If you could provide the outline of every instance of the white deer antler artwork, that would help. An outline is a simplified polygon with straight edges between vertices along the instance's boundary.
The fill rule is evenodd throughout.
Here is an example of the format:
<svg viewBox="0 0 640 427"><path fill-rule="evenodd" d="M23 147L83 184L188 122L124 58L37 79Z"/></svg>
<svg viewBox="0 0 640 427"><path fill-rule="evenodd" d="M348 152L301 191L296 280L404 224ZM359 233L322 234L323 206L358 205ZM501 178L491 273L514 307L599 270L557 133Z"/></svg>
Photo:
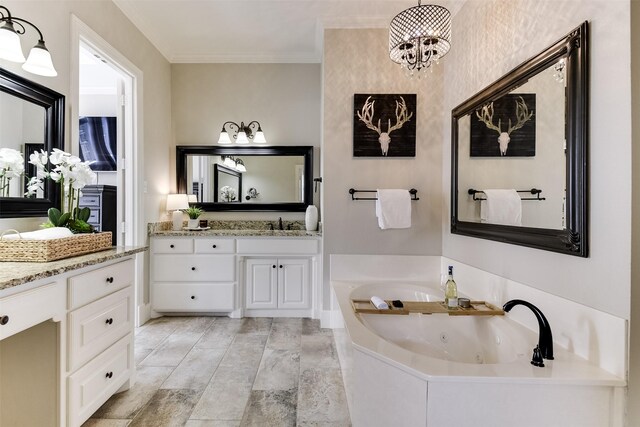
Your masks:
<svg viewBox="0 0 640 427"><path fill-rule="evenodd" d="M523 127L526 122L530 120L534 113L533 111L530 112L523 98L520 95L516 100L516 117L517 121L513 126L510 118L508 129L505 133L501 129L501 121L499 118L497 126L493 122L493 117L494 111L493 102L484 106L480 110L476 110L476 115L478 119L484 123L488 129L495 130L499 135L497 140L500 147L500 151L502 156L506 155L511 133Z"/></svg>
<svg viewBox="0 0 640 427"><path fill-rule="evenodd" d="M376 126L372 124L374 113L374 105L375 101L371 101L371 95L366 100L362 108L362 110L357 112L358 118L365 124L367 128L377 132L379 136L378 140L381 147L382 155L386 157L391 140L390 133L395 130L399 129L412 118L413 112L409 113L404 99L401 95L400 102L396 99L396 108L395 112L396 118L396 122L392 127L390 117L388 120L387 132L382 132L381 127L381 121L380 117Z"/></svg>

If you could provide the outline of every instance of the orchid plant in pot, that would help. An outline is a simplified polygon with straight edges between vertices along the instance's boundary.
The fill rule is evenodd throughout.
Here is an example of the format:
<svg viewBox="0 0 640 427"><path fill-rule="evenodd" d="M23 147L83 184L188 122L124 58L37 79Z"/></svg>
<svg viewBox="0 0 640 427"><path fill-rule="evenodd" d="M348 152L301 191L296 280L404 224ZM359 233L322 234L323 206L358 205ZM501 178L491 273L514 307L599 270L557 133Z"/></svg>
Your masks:
<svg viewBox="0 0 640 427"><path fill-rule="evenodd" d="M28 181L26 195L30 196L42 188L42 182L46 179L50 179L59 184L62 194L60 209L50 208L48 212L49 222L42 225L45 227L66 227L75 233L83 233L94 232L93 228L87 221L90 215L90 208L79 208L79 202L81 191L85 186L96 182L96 174L90 169L91 161L82 162L80 158L58 149L53 149L51 155L43 150L31 154L28 162L36 167L37 174Z"/></svg>
<svg viewBox="0 0 640 427"><path fill-rule="evenodd" d="M22 154L17 150L9 148L0 148L0 197L11 197L10 188L11 180L14 178L20 178L24 171L24 160Z"/></svg>

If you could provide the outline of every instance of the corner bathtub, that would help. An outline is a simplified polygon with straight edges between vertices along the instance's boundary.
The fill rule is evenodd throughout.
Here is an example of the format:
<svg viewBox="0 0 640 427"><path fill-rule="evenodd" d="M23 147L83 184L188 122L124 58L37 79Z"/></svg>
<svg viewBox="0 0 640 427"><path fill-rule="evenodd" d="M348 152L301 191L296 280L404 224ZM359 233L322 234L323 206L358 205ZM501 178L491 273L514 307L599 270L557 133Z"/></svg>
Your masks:
<svg viewBox="0 0 640 427"><path fill-rule="evenodd" d="M430 301L442 300L441 291L436 287L405 283L399 284L332 282L344 318L348 341L339 346L350 350L350 357L340 358L346 373L346 384L353 426L493 426L559 426L594 427L623 426L624 380L555 345L555 361L545 360L545 368L534 367L530 363L533 348L538 340L537 331L533 332L505 316L459 316L410 314L402 315L355 314L350 299L368 299L374 295L387 299Z"/></svg>

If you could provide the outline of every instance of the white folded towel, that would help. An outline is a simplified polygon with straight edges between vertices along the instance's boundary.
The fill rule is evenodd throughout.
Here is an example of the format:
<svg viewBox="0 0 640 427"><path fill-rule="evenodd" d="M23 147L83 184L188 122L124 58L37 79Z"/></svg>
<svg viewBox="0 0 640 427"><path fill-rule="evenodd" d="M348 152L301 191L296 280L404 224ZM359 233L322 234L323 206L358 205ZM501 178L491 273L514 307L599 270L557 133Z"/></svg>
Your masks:
<svg viewBox="0 0 640 427"><path fill-rule="evenodd" d="M512 189L483 189L486 199L481 202L481 221L487 223L507 225L521 226L522 212L522 204L521 199L516 190Z"/></svg>
<svg viewBox="0 0 640 427"><path fill-rule="evenodd" d="M389 307L387 303L381 298L376 296L372 296L371 299L372 304L378 309L389 309Z"/></svg>
<svg viewBox="0 0 640 427"><path fill-rule="evenodd" d="M377 189L376 214L380 229L401 228L407 228L411 227L411 197L408 189Z"/></svg>
<svg viewBox="0 0 640 427"><path fill-rule="evenodd" d="M75 235L68 228L64 227L52 227L30 232L23 232L19 233L14 230L9 230L2 234L2 239L12 240L13 239L36 240L48 240L69 237ZM14 231L16 234L4 234L9 231Z"/></svg>

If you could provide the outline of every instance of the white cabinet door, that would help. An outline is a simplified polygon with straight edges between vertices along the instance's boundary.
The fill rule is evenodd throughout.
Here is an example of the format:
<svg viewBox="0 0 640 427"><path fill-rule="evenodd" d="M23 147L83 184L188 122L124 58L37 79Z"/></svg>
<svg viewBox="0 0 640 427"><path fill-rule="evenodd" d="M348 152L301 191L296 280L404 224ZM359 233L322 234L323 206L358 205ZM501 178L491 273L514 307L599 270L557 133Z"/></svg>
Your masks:
<svg viewBox="0 0 640 427"><path fill-rule="evenodd" d="M309 308L309 259L278 259L278 308Z"/></svg>
<svg viewBox="0 0 640 427"><path fill-rule="evenodd" d="M277 292L278 272L277 259L248 259L246 263L246 269L247 273L246 278L247 283L246 290L246 308L251 309L270 309L277 308Z"/></svg>

